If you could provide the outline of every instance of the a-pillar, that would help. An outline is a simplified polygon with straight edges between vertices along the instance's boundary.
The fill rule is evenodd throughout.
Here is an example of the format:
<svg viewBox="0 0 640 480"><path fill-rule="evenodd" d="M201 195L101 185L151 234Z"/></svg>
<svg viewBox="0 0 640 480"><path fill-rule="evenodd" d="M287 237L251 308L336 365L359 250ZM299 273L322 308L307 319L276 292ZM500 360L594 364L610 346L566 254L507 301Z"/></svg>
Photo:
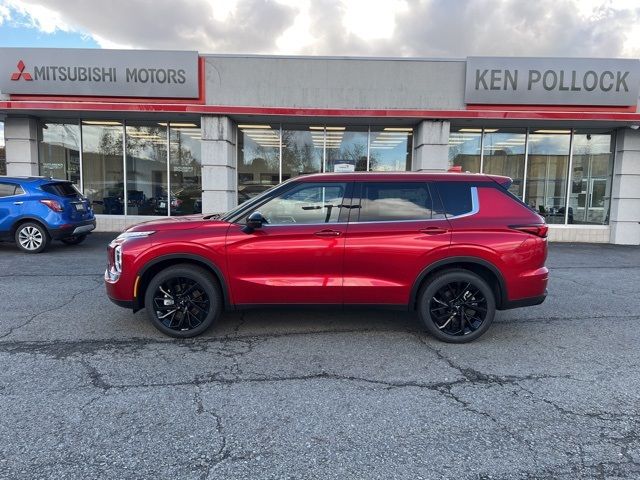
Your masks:
<svg viewBox="0 0 640 480"><path fill-rule="evenodd" d="M201 125L202 141L201 145L202 167L202 187L203 213L206 214L226 212L236 206L237 202L236 192L237 188L236 151L236 143L237 135L235 123L227 116L202 116Z"/></svg>

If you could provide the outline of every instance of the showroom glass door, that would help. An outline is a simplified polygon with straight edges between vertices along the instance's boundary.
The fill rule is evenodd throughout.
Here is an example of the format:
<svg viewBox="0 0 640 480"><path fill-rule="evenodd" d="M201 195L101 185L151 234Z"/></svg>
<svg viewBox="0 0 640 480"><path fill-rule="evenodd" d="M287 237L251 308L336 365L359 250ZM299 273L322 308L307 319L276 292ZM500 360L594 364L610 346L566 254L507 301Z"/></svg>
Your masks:
<svg viewBox="0 0 640 480"><path fill-rule="evenodd" d="M552 130L538 129L529 134L527 175L525 201L528 205L544 217L548 224L565 224L565 215L567 195L567 183L570 148L571 130ZM573 210L569 209L569 220L573 216Z"/></svg>

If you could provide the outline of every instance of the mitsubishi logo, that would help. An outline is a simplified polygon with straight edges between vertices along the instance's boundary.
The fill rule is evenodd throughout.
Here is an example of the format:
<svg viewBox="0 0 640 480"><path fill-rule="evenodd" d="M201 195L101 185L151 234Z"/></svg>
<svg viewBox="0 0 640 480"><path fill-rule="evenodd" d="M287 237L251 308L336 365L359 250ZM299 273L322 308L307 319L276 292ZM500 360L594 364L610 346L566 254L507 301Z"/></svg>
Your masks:
<svg viewBox="0 0 640 480"><path fill-rule="evenodd" d="M24 61L20 60L17 64L17 71L15 72L11 75L11 79L12 81L16 81L20 79L21 77L26 81L32 81L33 79L30 73L25 71L25 66Z"/></svg>

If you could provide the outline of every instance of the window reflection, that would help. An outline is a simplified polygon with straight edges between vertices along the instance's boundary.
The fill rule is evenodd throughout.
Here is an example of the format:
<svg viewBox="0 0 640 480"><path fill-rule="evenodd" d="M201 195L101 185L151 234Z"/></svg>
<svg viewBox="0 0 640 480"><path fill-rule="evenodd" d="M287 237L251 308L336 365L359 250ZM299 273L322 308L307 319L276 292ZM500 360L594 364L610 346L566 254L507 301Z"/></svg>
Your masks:
<svg viewBox="0 0 640 480"><path fill-rule="evenodd" d="M566 194L567 175L570 143L570 131L535 130L529 137L529 151L527 173L526 195L525 202L543 216L549 224L565 223ZM568 214L569 224L573 221L573 209L570 207Z"/></svg>
<svg viewBox="0 0 640 480"><path fill-rule="evenodd" d="M89 198L96 213L103 214L120 215L124 214L124 183L123 160L123 127L120 121L86 120L82 122L83 156L83 176L84 194Z"/></svg>
<svg viewBox="0 0 640 480"><path fill-rule="evenodd" d="M282 133L282 181L301 175L321 172L323 153L323 131L302 126L283 126Z"/></svg>
<svg viewBox="0 0 640 480"><path fill-rule="evenodd" d="M480 163L482 130L475 128L459 128L451 130L449 138L449 164L455 166L460 166L464 172L480 173Z"/></svg>
<svg viewBox="0 0 640 480"><path fill-rule="evenodd" d="M167 185L167 128L156 123L146 124L126 125L126 157L127 179L127 215L159 215L166 214L166 203L168 198ZM160 206L164 203L165 209Z"/></svg>
<svg viewBox="0 0 640 480"><path fill-rule="evenodd" d="M77 121L72 123L62 122L48 122L39 124L39 169L40 175L61 179L71 180L78 188L80 184L80 128Z"/></svg>
<svg viewBox="0 0 640 480"><path fill-rule="evenodd" d="M385 128L372 128L371 133L370 156L370 171L403 171L411 169L412 128L396 127L387 127Z"/></svg>
<svg viewBox="0 0 640 480"><path fill-rule="evenodd" d="M368 127L351 127L327 126L325 130L326 157L325 168L325 172L342 172L367 171L367 159Z"/></svg>
<svg viewBox="0 0 640 480"><path fill-rule="evenodd" d="M486 129L483 143L483 173L490 174L507 176L513 179L513 183L509 189L517 198L522 198L524 177L526 133L524 129Z"/></svg>
<svg viewBox="0 0 640 480"><path fill-rule="evenodd" d="M6 158L4 138L4 123L0 121L0 175L6 175Z"/></svg>
<svg viewBox="0 0 640 480"><path fill-rule="evenodd" d="M612 134L608 132L583 132L577 131L574 135L570 200L570 206L573 223L584 224L608 224L609 216L611 184L612 180L613 152Z"/></svg>
<svg viewBox="0 0 640 480"><path fill-rule="evenodd" d="M170 215L178 215L197 214L202 212L201 152L201 129L196 123L170 123L170 196L169 201ZM158 210L160 214L167 214L167 204L161 198Z"/></svg>
<svg viewBox="0 0 640 480"><path fill-rule="evenodd" d="M246 201L280 182L280 132L279 125L255 124L239 124L238 129L238 204Z"/></svg>

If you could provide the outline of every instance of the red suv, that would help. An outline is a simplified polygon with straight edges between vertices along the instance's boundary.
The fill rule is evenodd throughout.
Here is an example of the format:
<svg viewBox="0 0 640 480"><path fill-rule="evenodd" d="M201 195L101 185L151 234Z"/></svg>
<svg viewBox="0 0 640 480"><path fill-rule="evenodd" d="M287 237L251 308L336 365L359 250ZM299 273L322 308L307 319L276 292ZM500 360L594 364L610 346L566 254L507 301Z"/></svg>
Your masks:
<svg viewBox="0 0 640 480"><path fill-rule="evenodd" d="M497 310L540 304L545 299L548 271L544 264L547 256L547 227L543 219L508 191L511 179L474 173L394 173L320 174L294 178L246 202L222 216L174 217L133 226L118 237L108 246L108 267L104 275L108 295L117 304L137 311L145 307L152 324L164 333L178 338L198 335L214 324L224 309L281 305L374 305L416 311L427 330L441 341L463 343L480 337L489 327Z"/></svg>

